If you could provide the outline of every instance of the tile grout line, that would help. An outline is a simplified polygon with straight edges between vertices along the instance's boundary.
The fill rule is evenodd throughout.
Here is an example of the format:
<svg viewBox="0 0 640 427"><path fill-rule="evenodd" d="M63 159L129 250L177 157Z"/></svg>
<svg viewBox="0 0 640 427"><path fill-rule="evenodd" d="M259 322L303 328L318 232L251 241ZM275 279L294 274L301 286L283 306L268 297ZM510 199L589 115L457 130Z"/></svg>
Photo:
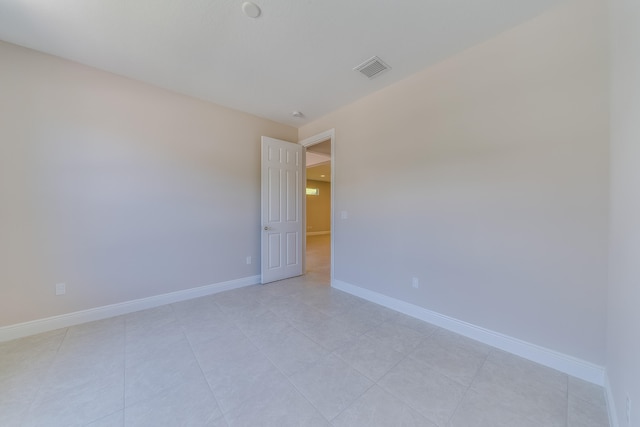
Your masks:
<svg viewBox="0 0 640 427"><path fill-rule="evenodd" d="M336 415L328 421L333 425L333 421L334 421L343 413L349 409L354 405L361 399L363 398L365 394L369 392L374 387L378 386L377 382L373 381L372 380L372 384L360 395L355 399L347 406L336 414Z"/></svg>
<svg viewBox="0 0 640 427"><path fill-rule="evenodd" d="M135 401L131 404L127 406L126 399L126 373L127 363L126 350L127 346L126 331L125 334L125 361L124 365L125 373L124 390L123 395L124 393L123 413L124 423L126 426L126 409L148 401L165 393L171 389L186 383L177 383L171 386L167 386L153 392L149 395ZM183 336L189 345L190 347L190 343L182 327L182 323L180 322L178 317L175 316L175 312L171 304L166 304L160 307L162 307L170 306L171 311L176 323L178 323ZM125 317L125 332L126 330L127 320ZM155 310L159 307L155 307L148 310ZM147 310L143 310L133 313L139 313ZM197 359L194 354L195 361L198 363Z"/></svg>
<svg viewBox="0 0 640 427"><path fill-rule="evenodd" d="M286 380L293 388L296 392L300 394L316 411L323 419L330 423L330 421L324 415L307 397L291 380L289 375L286 374L278 365L274 363L271 357L266 353L246 334L242 328L238 326L234 319L234 322L238 328L247 339L257 348L261 355L267 359L271 364ZM285 321L294 329L298 332L302 333L285 318L277 313L273 312L270 308L267 308L269 312L271 312Z"/></svg>
<svg viewBox="0 0 640 427"><path fill-rule="evenodd" d="M44 381L48 378L51 373L54 364L58 357L58 355L63 343L67 336L69 329L69 327L64 328L64 334L60 341L55 350L55 354L46 369L42 380L39 381L37 389L33 396L28 408L22 418L21 423L26 422L29 418L33 408L41 394L43 386Z"/></svg>
<svg viewBox="0 0 640 427"><path fill-rule="evenodd" d="M462 395L456 407L447 421L448 424L452 424L451 423L468 394L485 364L486 364L490 354L494 350L490 350L485 355L482 362L476 371L476 372L466 389Z"/></svg>
<svg viewBox="0 0 640 427"><path fill-rule="evenodd" d="M291 379L291 376L295 375L295 373L288 375L280 368L273 361L242 329L241 327L238 327L248 340L257 347L260 352L284 377L288 382L325 420L331 424L334 424L332 422L338 415L346 410L362 397L368 390L377 385L375 381L359 371L349 363L345 361L337 355L336 356L352 369L371 381L373 383L367 389L345 408L336 415L330 419L325 416L316 405L314 405L304 393L296 385ZM336 350L330 350L309 336L303 331L290 322L289 319L267 307L268 311L277 316L295 330L320 347L327 351L326 355L322 356L323 359L334 354ZM335 318L336 316L325 313L315 307L305 303L304 301L299 301L308 307L328 316L329 319ZM300 300L295 295L296 293L286 295ZM364 335L364 333L358 336L358 337Z"/></svg>
<svg viewBox="0 0 640 427"><path fill-rule="evenodd" d="M192 354L198 365L201 375L207 386L213 398L222 417L228 426L228 422L226 416L219 402L214 393L203 369L199 359L196 355L193 346L193 344L185 330L185 326L181 318L177 314L172 303L171 307L177 322L179 322L181 330L188 344ZM221 310L220 306L214 300L214 304ZM212 420L212 416L211 414L207 420L208 421ZM217 417L213 420L221 418Z"/></svg>

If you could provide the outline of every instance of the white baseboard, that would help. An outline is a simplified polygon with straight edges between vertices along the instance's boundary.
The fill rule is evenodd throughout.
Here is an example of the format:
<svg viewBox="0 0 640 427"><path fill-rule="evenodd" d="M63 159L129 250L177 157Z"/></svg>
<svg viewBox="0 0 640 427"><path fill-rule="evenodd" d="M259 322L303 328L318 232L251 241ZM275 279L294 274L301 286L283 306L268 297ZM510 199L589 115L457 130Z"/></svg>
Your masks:
<svg viewBox="0 0 640 427"><path fill-rule="evenodd" d="M332 287L418 319L422 320L524 358L598 385L604 386L604 377L605 371L604 367L530 343L444 315L413 304L390 297L358 286L334 279L332 283Z"/></svg>
<svg viewBox="0 0 640 427"><path fill-rule="evenodd" d="M306 235L309 236L326 235L328 235L332 233L329 231L320 231L318 232L307 232Z"/></svg>
<svg viewBox="0 0 640 427"><path fill-rule="evenodd" d="M0 327L0 342L6 341L31 335L71 326L87 322L94 321L173 303L209 295L260 283L260 275L242 278L194 288L124 302L65 314L31 321L18 324Z"/></svg>
<svg viewBox="0 0 640 427"><path fill-rule="evenodd" d="M605 396L608 412L609 417L610 427L619 427L619 424L615 402L609 378L605 371L605 381L604 386L605 392Z"/></svg>

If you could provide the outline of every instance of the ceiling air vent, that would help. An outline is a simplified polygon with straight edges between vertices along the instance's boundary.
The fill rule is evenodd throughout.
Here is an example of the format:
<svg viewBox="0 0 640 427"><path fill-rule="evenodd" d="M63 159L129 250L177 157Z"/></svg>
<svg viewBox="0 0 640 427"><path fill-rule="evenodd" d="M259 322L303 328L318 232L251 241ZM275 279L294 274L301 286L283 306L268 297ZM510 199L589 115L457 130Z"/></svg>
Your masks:
<svg viewBox="0 0 640 427"><path fill-rule="evenodd" d="M374 56L361 64L354 68L354 71L358 71L370 79L374 78L385 71L390 69L391 67L389 66L376 56Z"/></svg>

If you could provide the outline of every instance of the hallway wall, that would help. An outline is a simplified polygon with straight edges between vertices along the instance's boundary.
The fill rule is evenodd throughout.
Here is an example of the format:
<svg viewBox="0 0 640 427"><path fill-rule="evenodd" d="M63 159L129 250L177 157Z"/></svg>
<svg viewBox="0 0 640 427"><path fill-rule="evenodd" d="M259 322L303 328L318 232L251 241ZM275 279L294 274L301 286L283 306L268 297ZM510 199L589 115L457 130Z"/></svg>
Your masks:
<svg viewBox="0 0 640 427"><path fill-rule="evenodd" d="M307 180L307 188L315 188L319 189L319 196L306 195L306 233L331 232L331 184L327 182L312 180Z"/></svg>

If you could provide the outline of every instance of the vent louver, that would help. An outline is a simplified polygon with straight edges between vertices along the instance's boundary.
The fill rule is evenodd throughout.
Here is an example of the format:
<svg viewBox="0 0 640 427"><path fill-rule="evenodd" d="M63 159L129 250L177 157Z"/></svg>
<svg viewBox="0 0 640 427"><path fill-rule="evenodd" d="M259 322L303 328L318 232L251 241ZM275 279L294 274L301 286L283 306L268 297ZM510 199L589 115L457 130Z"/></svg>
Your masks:
<svg viewBox="0 0 640 427"><path fill-rule="evenodd" d="M354 68L354 71L358 71L370 79L371 79L392 68L385 63L378 57L374 56L361 64Z"/></svg>

